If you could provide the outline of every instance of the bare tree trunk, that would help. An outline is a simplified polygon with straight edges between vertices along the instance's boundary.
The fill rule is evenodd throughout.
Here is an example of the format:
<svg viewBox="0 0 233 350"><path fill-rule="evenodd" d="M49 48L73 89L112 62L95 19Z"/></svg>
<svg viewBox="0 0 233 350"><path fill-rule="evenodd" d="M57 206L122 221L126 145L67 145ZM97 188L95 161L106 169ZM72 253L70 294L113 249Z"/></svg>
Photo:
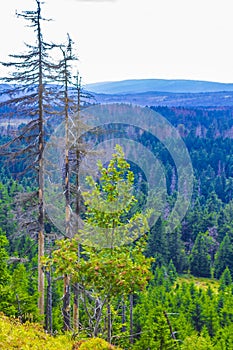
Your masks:
<svg viewBox="0 0 233 350"><path fill-rule="evenodd" d="M79 283L75 283L74 286L74 298L73 315L73 326L75 331L79 332L79 312L80 302L79 304L80 296L80 292ZM80 245L78 245L78 261L80 258Z"/></svg>
<svg viewBox="0 0 233 350"><path fill-rule="evenodd" d="M76 157L76 200L75 213L77 217L77 225L76 229L78 234L79 227L78 226L78 222L80 214L80 204L81 200L80 198L79 179L79 170L81 158L81 154L78 148L78 144L77 142ZM80 295L79 284L75 282L74 289L74 303L73 322L74 330L79 331L79 301ZM80 117L81 97L81 80L82 79L77 76L77 88L78 106L77 113L78 121ZM80 246L78 243L78 261L80 258Z"/></svg>
<svg viewBox="0 0 233 350"><path fill-rule="evenodd" d="M130 300L130 342L132 345L134 341L133 337L134 339L133 334L133 294L130 294L130 298L129 296Z"/></svg>
<svg viewBox="0 0 233 350"><path fill-rule="evenodd" d="M38 303L39 311L41 315L44 315L44 272L42 268L41 261L41 259L44 255L44 235L42 230L40 230L38 240L38 288L39 296Z"/></svg>
<svg viewBox="0 0 233 350"><path fill-rule="evenodd" d="M167 313L166 311L163 311L163 313L166 319L170 332L170 334L173 340L176 340L176 337L174 332L173 331L172 326Z"/></svg>
<svg viewBox="0 0 233 350"><path fill-rule="evenodd" d="M110 344L111 343L112 333L112 326L111 313L111 309L110 304L108 301L107 308L107 340Z"/></svg>
<svg viewBox="0 0 233 350"><path fill-rule="evenodd" d="M20 316L18 316L20 323L23 323L22 316L22 312L20 304L20 300L19 299L18 294L16 294L16 297L18 309L18 315Z"/></svg>
<svg viewBox="0 0 233 350"><path fill-rule="evenodd" d="M65 65L64 70L65 78L64 76L65 84L65 93L64 91L65 97L65 201L66 205L65 210L66 232L66 237L71 239L71 234L70 211L70 180L69 157L69 126L68 103L69 105L68 96L68 79L67 62L67 58L64 52L64 63ZM65 275L64 280L64 287L63 308L64 326L64 330L70 330L70 279L68 275Z"/></svg>
<svg viewBox="0 0 233 350"><path fill-rule="evenodd" d="M50 83L57 78L57 71L61 69L61 65L56 64L48 60L49 58L48 52L58 45L46 43L43 39L41 25L45 19L41 15L41 0L35 0L37 7L35 11L24 11L16 16L21 17L30 22L27 26L32 28L36 35L36 41L35 45L27 45L28 52L21 55L10 55L16 62L0 62L4 67L15 67L15 71L12 76L4 79L6 82L10 82L14 87L10 92L6 90L7 95L6 106L17 106L17 114L31 116L32 120L28 122L23 131L10 142L10 146L21 140L27 141L27 145L24 149L16 147L16 151L12 152L12 158L17 159L17 157L22 155L27 154L25 165L24 173L36 165L38 188L38 208L37 219L38 227L32 227L32 232L37 232L38 250L38 306L40 314L44 320L44 304L45 294L44 287L45 274L42 267L42 259L45 253L44 250L44 224L45 220L44 199L44 158L43 154L45 133L44 129L45 119L45 114L49 112L52 106L47 97L51 92L51 88L47 89L48 95L46 94L46 83ZM35 222L34 208L29 207L27 211L29 215L33 214L32 218ZM22 227L28 225L22 222ZM56 69L56 77L53 75Z"/></svg>
<svg viewBox="0 0 233 350"><path fill-rule="evenodd" d="M75 331L79 332L79 293L80 293L79 289L79 285L80 284L76 283L74 285L74 297L73 314L73 327Z"/></svg>
<svg viewBox="0 0 233 350"><path fill-rule="evenodd" d="M126 332L126 325L125 327L126 321L126 307L124 299L124 297L122 297L122 332Z"/></svg>
<svg viewBox="0 0 233 350"><path fill-rule="evenodd" d="M37 16L38 16L37 25L38 46L39 52L39 84L38 88L39 116L39 171L38 175L39 193L39 214L38 221L39 225L38 246L38 287L39 297L38 304L39 310L41 315L44 315L44 273L41 262L41 259L44 255L44 160L43 156L44 146L44 131L43 108L43 82L42 59L42 38L40 24L40 20L41 16L40 11L40 3L37 1L38 5Z"/></svg>
<svg viewBox="0 0 233 350"><path fill-rule="evenodd" d="M51 335L53 331L52 326L52 280L51 271L47 271L49 272L46 272L47 282L47 295L46 312L46 329Z"/></svg>
<svg viewBox="0 0 233 350"><path fill-rule="evenodd" d="M71 327L70 322L70 277L66 274L64 277L64 284L63 303L63 307L62 311L63 315L63 330L66 331L70 330Z"/></svg>
<svg viewBox="0 0 233 350"><path fill-rule="evenodd" d="M64 93L65 101L65 198L66 208L65 212L66 228L66 236L67 238L71 238L70 215L70 177L69 156L69 114L68 116L69 110L68 89L68 74L67 59L65 53L64 54L64 61L65 65L64 70L65 78L64 76L65 84L65 89Z"/></svg>

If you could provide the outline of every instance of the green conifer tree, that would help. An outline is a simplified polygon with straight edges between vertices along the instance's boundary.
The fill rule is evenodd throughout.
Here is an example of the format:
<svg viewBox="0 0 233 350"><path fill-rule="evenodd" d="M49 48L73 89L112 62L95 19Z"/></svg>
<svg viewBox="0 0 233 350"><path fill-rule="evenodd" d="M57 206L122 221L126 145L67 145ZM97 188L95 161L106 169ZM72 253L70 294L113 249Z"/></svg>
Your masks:
<svg viewBox="0 0 233 350"><path fill-rule="evenodd" d="M232 279L230 271L228 267L228 265L223 272L220 278L220 283L219 290L220 290L224 291L227 287L232 285Z"/></svg>
<svg viewBox="0 0 233 350"><path fill-rule="evenodd" d="M214 269L214 276L219 279L221 275L227 267L228 267L231 273L231 277L233 274L233 250L232 243L228 234L226 234L226 235L221 243L217 252L215 256Z"/></svg>
<svg viewBox="0 0 233 350"><path fill-rule="evenodd" d="M203 277L210 277L211 275L211 261L210 256L208 252L208 238L205 234L201 233L199 233L195 241L195 243L192 250L190 261L190 271L194 276Z"/></svg>

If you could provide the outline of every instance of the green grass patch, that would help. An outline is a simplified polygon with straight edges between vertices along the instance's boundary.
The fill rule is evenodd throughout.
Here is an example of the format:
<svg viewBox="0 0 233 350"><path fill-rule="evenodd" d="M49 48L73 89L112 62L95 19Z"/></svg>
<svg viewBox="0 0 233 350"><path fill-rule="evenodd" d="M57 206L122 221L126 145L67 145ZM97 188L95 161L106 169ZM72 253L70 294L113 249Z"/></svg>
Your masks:
<svg viewBox="0 0 233 350"><path fill-rule="evenodd" d="M194 283L196 287L206 290L209 288L207 287L211 287L212 290L217 293L219 288L219 281L213 278L195 277L191 275L187 274L183 275L181 275L178 277L176 282L180 284L185 283Z"/></svg>

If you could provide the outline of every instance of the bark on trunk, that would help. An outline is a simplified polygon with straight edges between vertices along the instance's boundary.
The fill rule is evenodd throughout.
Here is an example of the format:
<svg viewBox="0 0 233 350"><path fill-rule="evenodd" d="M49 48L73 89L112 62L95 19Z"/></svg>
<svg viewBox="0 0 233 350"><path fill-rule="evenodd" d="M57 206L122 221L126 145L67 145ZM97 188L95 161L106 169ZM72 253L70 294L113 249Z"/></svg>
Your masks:
<svg viewBox="0 0 233 350"><path fill-rule="evenodd" d="M132 345L134 341L133 332L133 294L130 294L130 342Z"/></svg>
<svg viewBox="0 0 233 350"><path fill-rule="evenodd" d="M46 273L47 281L47 295L46 312L46 330L51 334L53 333L52 324L52 280L51 271L49 271Z"/></svg>
<svg viewBox="0 0 233 350"><path fill-rule="evenodd" d="M64 68L65 76L64 78L65 82L65 90L64 94L65 100L65 201L66 205L65 210L66 232L66 238L71 238L71 234L70 211L70 178L69 155L69 124L68 105L69 101L68 100L68 75L67 58L64 52L64 56L65 70ZM69 276L65 275L64 280L64 289L63 306L64 330L70 330L70 280Z"/></svg>
<svg viewBox="0 0 233 350"><path fill-rule="evenodd" d="M81 158L81 155L78 147L78 143L77 141L76 158L76 198L75 213L77 217L77 219L76 230L78 234L79 227L78 226L78 222L80 214L80 205L81 199L80 199L79 178L79 170ZM79 285L80 284L76 283L74 289L74 306L73 321L74 329L79 332L79 302L80 294ZM79 122L80 114L80 88L81 82L77 76L78 101L78 108L77 113L78 120ZM78 245L78 251L77 256L78 254L78 261L80 258L80 245Z"/></svg>
<svg viewBox="0 0 233 350"><path fill-rule="evenodd" d="M70 279L68 275L65 275L64 278L64 288L63 303L63 307L62 311L63 315L63 330L66 331L70 330L71 327L70 322Z"/></svg>
<svg viewBox="0 0 233 350"><path fill-rule="evenodd" d="M44 161L43 157L44 145L44 129L43 106L43 82L42 59L42 38L40 25L41 11L39 2L38 1L37 20L37 32L38 38L39 60L39 77L38 96L39 118L39 151L38 149L39 165L38 181L39 189L39 210L38 221L39 225L38 244L38 288L39 296L38 305L40 314L44 316L44 273L41 262L41 259L44 255Z"/></svg>
<svg viewBox="0 0 233 350"><path fill-rule="evenodd" d="M126 332L126 325L125 327L126 321L126 307L124 299L124 296L122 299L122 332Z"/></svg>
<svg viewBox="0 0 233 350"><path fill-rule="evenodd" d="M111 315L111 309L110 304L108 301L107 308L107 340L110 344L111 343L112 333L111 335L112 331Z"/></svg>
<svg viewBox="0 0 233 350"><path fill-rule="evenodd" d="M79 332L79 291L79 285L80 284L76 283L74 285L74 298L73 315L73 327L76 332Z"/></svg>

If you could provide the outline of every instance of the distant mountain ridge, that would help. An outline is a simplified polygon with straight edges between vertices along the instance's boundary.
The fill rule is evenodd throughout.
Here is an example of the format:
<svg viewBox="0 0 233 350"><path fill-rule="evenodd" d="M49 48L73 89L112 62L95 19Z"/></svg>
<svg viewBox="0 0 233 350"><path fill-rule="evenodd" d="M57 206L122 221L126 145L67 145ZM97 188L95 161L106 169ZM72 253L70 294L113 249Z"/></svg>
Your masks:
<svg viewBox="0 0 233 350"><path fill-rule="evenodd" d="M233 108L233 84L209 82L207 81L183 80L146 79L140 80L127 80L115 82L96 83L83 86L83 93L92 96L88 101L88 97L86 103L108 104L111 103L129 103L134 105L147 106L157 106L178 107L182 106L187 108L208 107L220 108L225 107ZM11 98L10 91L16 86L8 84L0 84L0 114L1 116L0 126L7 124L3 116L5 109L4 105L1 106L7 99ZM21 91L14 97L24 94L30 94L34 92L35 87L33 86L23 88L23 85ZM19 109L16 113L16 106L10 107L14 119L17 114L17 119L21 118L23 120L28 117L23 115L19 118ZM51 89L59 89L59 85L51 84ZM70 87L70 95L77 93Z"/></svg>
<svg viewBox="0 0 233 350"><path fill-rule="evenodd" d="M133 79L129 80L106 82L102 82L90 84L85 85L85 89L92 92L96 93L107 94L129 94L151 92L161 92L184 93L195 93L208 92L233 91L233 83L223 83L206 81L196 80L190 80L178 79L174 80L162 79Z"/></svg>
<svg viewBox="0 0 233 350"><path fill-rule="evenodd" d="M180 106L192 108L201 107L233 107L233 91L221 91L219 92L212 92L190 93L183 93L161 92L130 93L120 94L110 94L92 93L95 99L96 103L128 103L136 105L145 106L157 106L178 107Z"/></svg>

